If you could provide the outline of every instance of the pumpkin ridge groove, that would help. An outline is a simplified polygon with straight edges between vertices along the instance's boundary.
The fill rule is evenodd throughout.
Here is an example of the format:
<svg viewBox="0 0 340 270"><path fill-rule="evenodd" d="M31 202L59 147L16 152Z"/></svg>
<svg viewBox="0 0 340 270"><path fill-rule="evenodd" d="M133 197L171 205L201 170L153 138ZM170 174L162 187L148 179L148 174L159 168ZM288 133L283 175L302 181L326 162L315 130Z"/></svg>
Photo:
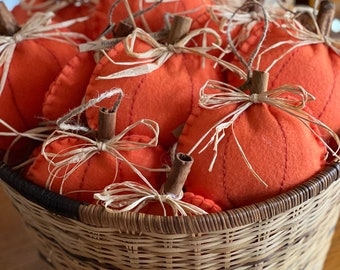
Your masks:
<svg viewBox="0 0 340 270"><path fill-rule="evenodd" d="M81 191L83 187L86 180L85 177L87 174L88 169L89 171L91 160L92 160L91 157L88 161L87 163L86 161L86 167L82 176L82 178L79 184L79 190L80 192L78 193L77 194L78 200L81 200L80 196L81 194Z"/></svg>
<svg viewBox="0 0 340 270"><path fill-rule="evenodd" d="M25 125L26 129L29 129L30 125L28 124L24 115L21 110L20 105L19 107L15 94L15 90L14 92L12 86L11 82L10 71L12 70L9 70L7 78L6 84L8 84L8 90L9 90L11 94L12 100L17 111L17 112L20 116L22 123Z"/></svg>
<svg viewBox="0 0 340 270"><path fill-rule="evenodd" d="M334 66L332 65L330 65L332 69L333 77L333 82L331 90L323 107L317 118L318 119L320 119L328 106L328 105L332 99L333 94L335 89L336 80L337 76L337 74L334 69ZM328 50L330 50L329 48ZM332 60L331 62L333 62Z"/></svg>
<svg viewBox="0 0 340 270"><path fill-rule="evenodd" d="M288 156L287 151L288 153L287 137L284 129L278 118L276 117L269 106L268 107L268 111L273 117L276 121L281 131L282 135L285 152L284 153L285 158L284 159L285 165L284 163L284 168L283 173L282 180L280 183L280 193L284 191L284 185L286 181L287 172Z"/></svg>
<svg viewBox="0 0 340 270"><path fill-rule="evenodd" d="M133 124L134 122L133 118L134 116L134 110L136 101L136 97L140 89L146 78L146 76L144 75L139 82L137 86L134 90L134 94L133 94L131 103L129 113L129 119L128 126Z"/></svg>
<svg viewBox="0 0 340 270"><path fill-rule="evenodd" d="M49 53L55 61L57 64L59 68L59 70L62 70L63 66L59 61L57 57L54 55L52 51L42 44L41 43L39 40L35 40L33 41L39 45L41 49L43 49Z"/></svg>

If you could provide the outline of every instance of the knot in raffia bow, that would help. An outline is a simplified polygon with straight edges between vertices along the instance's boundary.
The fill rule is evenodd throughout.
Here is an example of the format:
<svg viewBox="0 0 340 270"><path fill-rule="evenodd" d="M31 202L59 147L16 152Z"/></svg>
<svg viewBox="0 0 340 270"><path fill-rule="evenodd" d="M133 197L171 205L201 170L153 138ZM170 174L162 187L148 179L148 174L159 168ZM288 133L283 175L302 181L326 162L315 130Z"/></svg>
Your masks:
<svg viewBox="0 0 340 270"><path fill-rule="evenodd" d="M10 65L14 52L15 52L16 44L25 40L43 39L47 39L72 44L76 43L71 39L78 39L89 40L85 35L79 33L73 32L60 31L61 28L66 28L75 23L85 21L87 17L78 18L58 23L52 23L52 18L55 16L53 12L41 13L39 12L34 14L13 36L0 36L0 66L3 66L3 68L0 86L0 96L4 88L9 70Z"/></svg>
<svg viewBox="0 0 340 270"><path fill-rule="evenodd" d="M191 31L185 36L173 44L164 44L159 42L146 32L140 28L136 28L131 34L124 39L124 47L127 55L141 61L127 62L114 62L104 50L103 52L106 56L113 64L126 65L132 65L141 64L112 74L104 76L98 76L97 79L112 79L137 76L150 73L159 68L172 56L175 54L186 53L194 54L200 56L210 59L235 72L244 76L244 74L242 70L220 59L209 54L208 51L216 48L221 45L221 37L216 31L210 28L203 28ZM191 47L187 46L190 41L199 36L205 37L207 35L212 35L216 42L209 46L197 46ZM140 52L135 51L135 44L137 41L141 41L147 44L151 47L149 50Z"/></svg>
<svg viewBox="0 0 340 270"><path fill-rule="evenodd" d="M199 140L189 152L188 154L192 153L213 130L213 134L208 142L200 151L200 153L206 150L209 145L213 144L214 155L209 168L210 172L212 170L217 157L218 150L218 146L225 134L224 130L230 128L237 145L246 164L252 173L262 184L267 185L252 167L234 131L234 124L238 117L254 104L265 104L273 106L294 117L303 123L325 146L332 154L338 158L337 152L339 148L335 151L328 146L326 142L309 125L313 124L328 132L338 145L340 145L340 141L336 133L323 123L305 111L303 110L308 102L315 98L302 87L297 85L284 85L278 88L260 93L256 93L248 94L231 85L217 81L209 81L200 89L200 99L199 104L202 108L214 110L229 106L233 104L238 105L235 110L223 117L208 130ZM213 90L212 92L207 92L208 89Z"/></svg>
<svg viewBox="0 0 340 270"><path fill-rule="evenodd" d="M185 216L189 214L199 215L207 212L196 206L180 200L183 196L183 192L176 198L168 194L164 194L162 190L159 192L152 188L130 181L126 181L122 183L114 183L108 186L101 193L97 193L93 196L98 200L98 203L104 206L107 211L116 213L129 211L138 212L150 202L158 202L161 206L164 216L168 215L165 206L166 205L170 206L172 213L176 216L180 215Z"/></svg>

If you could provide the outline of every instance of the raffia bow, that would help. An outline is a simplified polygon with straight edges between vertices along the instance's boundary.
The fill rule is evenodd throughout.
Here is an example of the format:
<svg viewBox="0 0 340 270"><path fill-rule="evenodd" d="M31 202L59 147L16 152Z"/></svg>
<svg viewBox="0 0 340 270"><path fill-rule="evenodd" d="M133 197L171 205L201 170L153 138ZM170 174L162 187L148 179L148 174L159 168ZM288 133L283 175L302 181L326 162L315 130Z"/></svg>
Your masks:
<svg viewBox="0 0 340 270"><path fill-rule="evenodd" d="M86 36L82 34L74 32L67 32L58 30L62 28L66 28L75 23L85 21L87 17L78 18L58 23L52 23L52 19L55 15L51 12L45 13L39 13L34 14L21 28L19 31L12 36L0 36L0 66L3 66L3 69L0 86L0 97L3 90L6 82L11 62L16 46L16 44L25 40L40 39L40 38L52 40L65 43L76 44L72 39L80 39L89 40Z"/></svg>
<svg viewBox="0 0 340 270"><path fill-rule="evenodd" d="M105 51L102 51L113 64L124 65L131 65L142 64L116 73L104 76L98 76L97 79L113 79L129 77L133 77L150 73L158 69L172 56L179 53L186 53L195 54L212 60L220 64L224 67L238 74L242 77L245 77L244 72L239 68L231 64L209 54L208 51L216 48L221 45L221 38L217 32L210 28L203 28L191 31L185 36L179 40L174 44L164 44L160 43L149 34L140 28L136 28L133 33L126 37L123 42L127 55L140 60L141 61L127 62L116 62L111 59ZM199 35L212 35L215 39L216 42L210 46L202 46L188 47L187 44ZM144 52L136 52L134 46L137 40L140 40L153 47L149 50Z"/></svg>
<svg viewBox="0 0 340 270"><path fill-rule="evenodd" d="M204 210L196 206L181 200L183 196L183 192L176 198L170 195L162 193L162 191L158 192L154 189L131 181L126 181L122 183L114 183L108 186L101 193L97 193L93 196L110 212L124 212L129 211L138 212L150 202L159 202L163 210L164 217L167 215L165 204L170 206L174 215L176 216L180 215L185 216L189 214L199 215L200 214L207 214Z"/></svg>
<svg viewBox="0 0 340 270"><path fill-rule="evenodd" d="M315 98L302 87L297 85L284 85L278 88L260 93L248 94L231 85L217 81L209 81L200 89L200 101L199 105L203 108L212 110L222 108L234 104L239 104L237 108L214 124L199 140L187 154L191 154L202 142L209 134L213 133L209 141L200 151L200 153L206 150L209 145L213 144L214 155L208 171L212 171L218 152L218 146L225 134L226 129L231 128L232 134L243 158L247 166L255 177L263 184L268 186L256 172L247 158L245 153L234 131L234 124L237 118L251 106L260 103L273 106L294 117L303 123L325 146L336 158L340 158L337 154L339 148L335 151L329 147L325 141L308 125L311 123L321 128L331 135L339 147L340 141L336 133L326 125L303 110L307 102ZM213 89L221 91L217 93L206 93L207 89Z"/></svg>

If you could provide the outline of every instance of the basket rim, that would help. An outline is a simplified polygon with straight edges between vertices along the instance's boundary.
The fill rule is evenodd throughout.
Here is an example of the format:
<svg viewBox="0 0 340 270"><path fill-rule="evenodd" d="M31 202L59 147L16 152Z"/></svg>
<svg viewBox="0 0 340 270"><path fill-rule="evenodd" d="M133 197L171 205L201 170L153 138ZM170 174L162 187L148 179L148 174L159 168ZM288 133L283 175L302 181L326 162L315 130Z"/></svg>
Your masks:
<svg viewBox="0 0 340 270"><path fill-rule="evenodd" d="M318 173L303 183L288 191L266 200L242 207L209 214L192 216L158 216L147 214L130 212L118 213L112 213L107 211L103 206L90 204L74 200L39 186L28 180L3 162L0 162L0 179L22 196L52 213L60 216L77 220L90 226L109 228L114 228L120 231L130 232L170 234L197 233L204 233L234 228L244 226L272 218L304 203L313 197L317 196L339 179L340 175L340 162L334 162L328 165Z"/></svg>

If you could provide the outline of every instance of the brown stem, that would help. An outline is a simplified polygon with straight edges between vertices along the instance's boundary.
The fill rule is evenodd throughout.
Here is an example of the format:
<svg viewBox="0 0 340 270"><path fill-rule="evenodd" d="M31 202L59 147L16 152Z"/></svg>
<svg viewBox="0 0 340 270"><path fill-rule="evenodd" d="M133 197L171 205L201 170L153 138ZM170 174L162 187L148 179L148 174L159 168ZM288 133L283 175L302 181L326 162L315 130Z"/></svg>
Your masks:
<svg viewBox="0 0 340 270"><path fill-rule="evenodd" d="M185 36L190 30L191 25L192 23L192 19L189 17L182 16L178 16L176 15L173 20L168 37L167 41L169 44L173 44L181 38Z"/></svg>
<svg viewBox="0 0 340 270"><path fill-rule="evenodd" d="M255 93L259 94L264 92L267 91L269 77L269 73L261 71L255 70L254 69L252 76L250 86L250 91L253 95Z"/></svg>
<svg viewBox="0 0 340 270"><path fill-rule="evenodd" d="M171 195L178 196L182 190L188 175L190 172L193 161L193 159L191 156L181 153L177 153L170 173L165 183L164 188L164 193L167 194Z"/></svg>
<svg viewBox="0 0 340 270"><path fill-rule="evenodd" d="M8 9L3 1L0 1L0 35L7 36L13 36L16 32L20 30L20 27L17 22L15 18L11 12Z"/></svg>
<svg viewBox="0 0 340 270"><path fill-rule="evenodd" d="M115 136L116 120L116 114L122 98L122 94L119 94L119 96L112 109L101 108L99 111L98 116L98 126L97 139L100 141L106 141L111 139Z"/></svg>
<svg viewBox="0 0 340 270"><path fill-rule="evenodd" d="M322 1L321 1L318 14L317 17L317 23L319 27L320 31L323 36L328 36L330 33L332 23L334 18L335 12L335 5L333 2L326 0Z"/></svg>

